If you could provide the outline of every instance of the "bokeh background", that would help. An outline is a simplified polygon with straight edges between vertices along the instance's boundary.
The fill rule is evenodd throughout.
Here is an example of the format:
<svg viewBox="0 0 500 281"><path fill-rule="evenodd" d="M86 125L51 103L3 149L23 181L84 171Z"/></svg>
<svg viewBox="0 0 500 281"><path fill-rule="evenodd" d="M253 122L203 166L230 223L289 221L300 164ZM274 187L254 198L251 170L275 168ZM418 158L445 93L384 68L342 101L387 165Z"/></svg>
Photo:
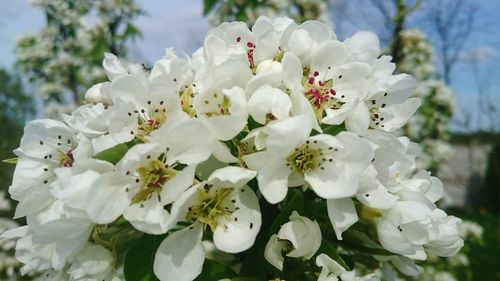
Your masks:
<svg viewBox="0 0 500 281"><path fill-rule="evenodd" d="M451 281L456 280L500 280L500 101L500 1L492 0L210 0L0 0L0 157L3 161L0 165L0 233L21 223L11 220L15 203L9 200L8 191L14 167L12 150L17 147L26 122L35 118L58 118L83 103L83 96L90 86L105 79L101 64L104 52L111 52L123 58L149 66L164 55L166 48L174 48L178 54L190 54L202 45L204 36L210 27L229 20L246 21L250 26L259 15L292 17L298 22L313 19L320 20L334 27L339 40L343 40L359 30L369 30L378 34L385 53L392 55L398 71L412 74L420 83L415 95L422 98L422 107L401 133L422 144L422 154L419 164L443 179L446 195L439 205L464 220L462 231L467 244L458 255L450 259L433 258L426 264L424 274L415 280ZM0 240L0 280L30 280L37 275L19 276L19 265L13 257L14 242Z"/></svg>

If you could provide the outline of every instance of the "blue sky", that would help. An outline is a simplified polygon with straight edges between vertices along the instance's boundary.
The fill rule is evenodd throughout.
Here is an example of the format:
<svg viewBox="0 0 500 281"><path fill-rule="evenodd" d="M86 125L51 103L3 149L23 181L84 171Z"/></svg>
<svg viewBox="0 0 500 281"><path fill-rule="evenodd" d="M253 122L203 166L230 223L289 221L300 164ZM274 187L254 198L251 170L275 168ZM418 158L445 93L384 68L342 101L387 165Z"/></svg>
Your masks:
<svg viewBox="0 0 500 281"><path fill-rule="evenodd" d="M472 123L473 128L483 128L490 127L489 119L481 115L477 105L478 101L477 88L473 74L473 66L465 60L471 53L482 57L481 63L478 65L480 85L484 87L491 102L500 110L500 65L500 4L500 0L469 0L479 7L477 25L475 33L465 44L463 56L464 60L458 63L452 77L452 87L456 94L459 110L452 125L455 130L464 130L457 120L463 119L465 115L471 114L473 118ZM202 0L169 1L165 0L138 0L139 5L149 14L137 20L136 24L143 31L143 39L131 44L131 58L139 62L151 62L162 56L166 47L172 47L179 51L192 52L201 44L208 27L206 19L202 18ZM44 19L40 11L30 6L26 0L0 0L2 7L0 11L0 66L11 67L15 60L14 49L16 39L25 34L37 32L44 25ZM367 20L358 24L349 23L340 27L338 31L344 36L348 35L359 29L373 29ZM424 17L425 9L413 15L408 25L416 25L425 28L427 24L420 22ZM338 3L345 0L331 0ZM432 30L426 30L431 32L430 38L433 39ZM500 124L496 124L499 131Z"/></svg>

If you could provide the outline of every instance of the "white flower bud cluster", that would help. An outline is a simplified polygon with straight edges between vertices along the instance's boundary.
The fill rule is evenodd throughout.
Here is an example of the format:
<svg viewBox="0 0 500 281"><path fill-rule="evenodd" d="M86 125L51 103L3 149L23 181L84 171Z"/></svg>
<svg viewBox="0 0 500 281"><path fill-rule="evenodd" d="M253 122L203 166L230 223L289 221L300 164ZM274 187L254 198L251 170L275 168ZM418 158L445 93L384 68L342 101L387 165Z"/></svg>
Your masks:
<svg viewBox="0 0 500 281"><path fill-rule="evenodd" d="M404 137L396 137L394 132L403 126L419 105L419 99L409 97L417 85L412 77L405 74L393 75L394 67L389 56L381 56L378 38L371 32L360 32L341 43L330 28L315 20L298 25L288 18L270 19L261 16L251 30L242 22L225 23L209 31L202 47L190 57L179 57L171 49L151 67L125 62L108 53L102 63L110 81L93 86L86 94L89 104L81 106L60 121L46 119L29 122L17 153L18 159L10 194L18 202L15 217L27 217L27 225L7 232L4 236L17 237L16 258L26 265L22 269L44 271L63 280L118 280L116 251L121 238L120 229L127 226L136 232L158 235L169 234L158 244L152 268L157 278L163 281L194 280L202 271L206 253L202 240L211 240L217 251L234 254L251 249L264 222L275 219L266 210L273 206L279 210L291 189L309 194L325 206L325 215L307 218L294 211L277 233L263 234L264 239L271 239L264 254L271 264L280 269L285 258L315 259L321 269L318 280L374 280L374 276L357 277L319 250L323 239L340 240L359 219L373 226L372 241L392 253L389 258L406 269L414 259L424 260L427 252L442 256L453 255L464 244L458 233L459 219L447 215L434 204L442 195L441 181L414 167L419 148ZM327 236L320 223L331 224L334 232Z"/></svg>

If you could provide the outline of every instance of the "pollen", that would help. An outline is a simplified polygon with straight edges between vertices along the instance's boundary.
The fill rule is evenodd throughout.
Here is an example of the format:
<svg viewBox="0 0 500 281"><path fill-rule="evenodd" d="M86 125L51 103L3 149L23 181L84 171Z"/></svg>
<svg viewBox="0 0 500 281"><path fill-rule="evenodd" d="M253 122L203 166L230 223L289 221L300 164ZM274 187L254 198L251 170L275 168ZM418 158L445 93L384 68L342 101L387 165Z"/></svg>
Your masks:
<svg viewBox="0 0 500 281"><path fill-rule="evenodd" d="M177 171L171 167L165 164L162 160L158 159L153 159L148 164L137 169L138 179L135 179L142 184L141 185L139 192L134 196L133 201L134 203L138 203L146 200L154 194L160 194L162 190L165 183L176 175Z"/></svg>
<svg viewBox="0 0 500 281"><path fill-rule="evenodd" d="M322 153L321 149L312 147L307 143L297 148L294 152L287 157L287 165L297 172L303 174L311 171L321 166L322 160Z"/></svg>
<svg viewBox="0 0 500 281"><path fill-rule="evenodd" d="M191 221L197 221L205 225L208 225L212 231L215 231L220 219L229 217L232 213L233 208L229 208L231 194L235 190L231 188L225 188L215 189L208 185L205 188L198 191L196 204L188 208L188 212L186 218Z"/></svg>

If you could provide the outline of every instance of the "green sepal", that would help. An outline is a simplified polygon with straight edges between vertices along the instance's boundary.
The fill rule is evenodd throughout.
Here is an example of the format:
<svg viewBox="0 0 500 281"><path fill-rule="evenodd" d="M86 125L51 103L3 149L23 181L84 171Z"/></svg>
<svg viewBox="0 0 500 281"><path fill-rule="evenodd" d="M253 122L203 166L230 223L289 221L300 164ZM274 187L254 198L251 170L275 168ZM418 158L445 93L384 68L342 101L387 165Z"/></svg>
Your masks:
<svg viewBox="0 0 500 281"><path fill-rule="evenodd" d="M2 160L2 162L9 164L17 164L17 162L18 158L16 157L12 158Z"/></svg>
<svg viewBox="0 0 500 281"><path fill-rule="evenodd" d="M121 159L129 149L129 147L125 144L119 144L115 146L100 152L95 155L96 160L97 159L102 160L112 163L114 165L120 161Z"/></svg>

